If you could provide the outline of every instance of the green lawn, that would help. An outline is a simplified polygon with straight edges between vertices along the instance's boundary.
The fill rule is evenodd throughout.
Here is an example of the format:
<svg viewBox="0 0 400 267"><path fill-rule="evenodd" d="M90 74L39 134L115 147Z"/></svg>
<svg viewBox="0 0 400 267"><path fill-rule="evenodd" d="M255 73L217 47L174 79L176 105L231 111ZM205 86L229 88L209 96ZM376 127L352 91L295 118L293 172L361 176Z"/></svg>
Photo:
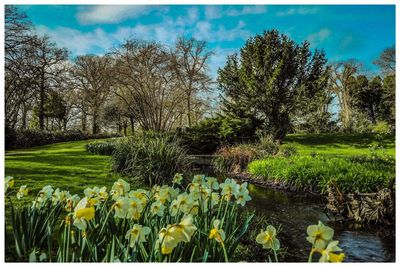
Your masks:
<svg viewBox="0 0 400 267"><path fill-rule="evenodd" d="M83 141L77 141L53 144L34 148L6 151L5 156L5 174L15 178L15 187L18 188L22 185L27 185L30 190L34 193L38 192L44 185L52 185L54 189L58 187L63 190L68 190L72 193L77 193L81 194L86 187L99 186L107 186L108 190L112 185L120 176L110 171L111 169L109 156L96 155L86 152L84 145L92 140L85 140Z"/></svg>
<svg viewBox="0 0 400 267"><path fill-rule="evenodd" d="M335 133L333 134L290 134L285 138L284 143L293 143L297 147L299 155L309 155L313 153L329 157L337 157L350 156L367 155L371 153L370 145L374 141L372 135L350 134L345 134ZM384 152L391 156L395 156L395 141L394 136L384 138L383 142Z"/></svg>

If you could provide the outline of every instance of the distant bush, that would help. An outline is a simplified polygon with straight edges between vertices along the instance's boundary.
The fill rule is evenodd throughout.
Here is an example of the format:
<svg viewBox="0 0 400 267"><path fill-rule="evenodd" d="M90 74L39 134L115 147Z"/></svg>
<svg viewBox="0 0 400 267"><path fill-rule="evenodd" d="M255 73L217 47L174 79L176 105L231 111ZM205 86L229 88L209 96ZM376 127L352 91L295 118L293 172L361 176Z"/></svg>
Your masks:
<svg viewBox="0 0 400 267"><path fill-rule="evenodd" d="M395 175L395 166L394 161L386 160L378 160L370 158L354 158L349 160L348 158L326 158L318 156L314 157L306 156L295 156L290 158L278 157L272 157L251 162L248 167L248 172L253 175L261 176L273 182L281 182L293 186L299 190L312 189L324 192L330 184L334 183L339 190L344 193L359 192L363 193L370 192L376 192L381 189L389 186Z"/></svg>
<svg viewBox="0 0 400 267"><path fill-rule="evenodd" d="M146 134L141 136L128 137L119 139L116 144L112 159L112 165L114 170L128 176L139 178L147 184L151 186L155 184L168 183L175 173L182 172L188 169L190 162L186 151L177 139L165 136L154 136L150 137Z"/></svg>
<svg viewBox="0 0 400 267"><path fill-rule="evenodd" d="M240 120L232 118L222 117L217 117L213 118L208 118L203 120L196 125L189 128L177 130L176 135L180 138L190 154L211 154L217 151L220 147L239 143L245 141L252 141L255 137L255 126L251 122L244 120Z"/></svg>
<svg viewBox="0 0 400 267"><path fill-rule="evenodd" d="M101 134L89 134L83 133L78 130L75 131L57 132L42 131L33 129L21 130L6 129L5 140L5 145L6 149L10 149L27 148L61 142L74 141L92 139L97 139L115 137L119 135L105 133Z"/></svg>
<svg viewBox="0 0 400 267"><path fill-rule="evenodd" d="M264 155L274 155L278 153L279 149L279 143L273 139L274 138L270 135L264 135L259 138L259 142L257 144L258 149L262 151Z"/></svg>
<svg viewBox="0 0 400 267"><path fill-rule="evenodd" d="M225 174L234 173L238 173L246 169L248 164L253 160L260 158L262 155L260 151L255 147L251 145L245 144L241 144L236 146L228 147L223 147L217 151L216 156L213 160L213 165L215 170L220 173Z"/></svg>
<svg viewBox="0 0 400 267"><path fill-rule="evenodd" d="M86 144L86 150L89 152L100 155L112 155L115 149L117 139L110 139L108 140L100 141L96 141Z"/></svg>
<svg viewBox="0 0 400 267"><path fill-rule="evenodd" d="M293 143L290 143L282 145L279 148L279 150L278 154L283 156L286 157L291 157L298 154L296 145L292 144Z"/></svg>

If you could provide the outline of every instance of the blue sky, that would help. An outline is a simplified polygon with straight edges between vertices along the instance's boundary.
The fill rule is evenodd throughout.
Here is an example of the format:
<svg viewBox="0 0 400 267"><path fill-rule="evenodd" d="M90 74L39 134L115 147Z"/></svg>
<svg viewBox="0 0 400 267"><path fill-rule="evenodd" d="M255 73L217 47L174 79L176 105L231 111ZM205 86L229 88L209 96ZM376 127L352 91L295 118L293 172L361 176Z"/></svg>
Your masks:
<svg viewBox="0 0 400 267"><path fill-rule="evenodd" d="M110 48L119 44L130 37L148 40L153 40L172 45L176 37L183 34L207 41L209 49L215 52L210 62L210 72L215 78L218 67L222 67L228 54L237 53L248 37L262 32L269 29L276 29L288 35L297 42L305 40L310 41L312 48L324 49L330 62L352 58L360 59L364 64L366 72L377 73L378 69L371 63L383 49L395 44L395 6L380 6L376 5L360 6L348 5L344 6L312 5L303 6L293 5L287 5L245 6L241 5L231 6L182 6L176 5L154 6L106 6L46 5L25 5L20 8L27 13L39 33L45 33L49 35L61 46L67 47L71 52L71 56L89 53L94 54L102 54Z"/></svg>

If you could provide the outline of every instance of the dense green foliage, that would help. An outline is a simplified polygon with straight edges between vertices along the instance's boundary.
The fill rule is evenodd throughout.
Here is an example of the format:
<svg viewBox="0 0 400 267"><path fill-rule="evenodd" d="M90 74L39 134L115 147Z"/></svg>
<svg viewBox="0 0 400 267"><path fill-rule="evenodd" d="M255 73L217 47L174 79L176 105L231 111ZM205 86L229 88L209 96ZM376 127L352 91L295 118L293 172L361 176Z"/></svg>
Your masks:
<svg viewBox="0 0 400 267"><path fill-rule="evenodd" d="M37 146L41 146L49 144L71 141L85 140L90 139L97 139L108 138L118 136L117 134L109 134L105 133L101 134L90 134L84 133L78 130L74 131L68 131L64 132L60 131L44 131L32 129L22 130L14 130L10 128L6 128L5 133L5 149L11 149L28 148Z"/></svg>
<svg viewBox="0 0 400 267"><path fill-rule="evenodd" d="M117 139L111 139L106 140L96 141L86 144L85 147L88 152L89 152L100 155L112 155L115 149Z"/></svg>
<svg viewBox="0 0 400 267"><path fill-rule="evenodd" d="M228 57L226 65L218 71L218 84L225 98L223 104L226 112L240 118L249 118L262 121L262 129L273 135L274 139L282 140L288 132L293 115L304 105L315 99L314 96L325 90L328 77L325 64L327 60L323 51L315 50L313 54L309 49L310 44L306 41L301 44L297 44L287 36L282 34L275 30L270 30L254 37L249 38L246 43L241 49L239 58L236 54Z"/></svg>
<svg viewBox="0 0 400 267"><path fill-rule="evenodd" d="M283 157L272 157L251 162L248 167L249 174L261 176L268 180L280 182L295 186L298 190L307 189L312 189L323 192L332 184L336 186L342 193L361 192L375 192L390 185L393 181L395 177L395 166L393 158L356 158L327 158L319 156L295 156L288 159Z"/></svg>
<svg viewBox="0 0 400 267"><path fill-rule="evenodd" d="M168 184L175 173L180 172L185 172L190 164L189 159L185 150L177 139L166 136L152 136L144 135L142 136L137 136L122 138L117 141L112 158L112 166L113 170L128 176L138 178L151 186L155 184Z"/></svg>

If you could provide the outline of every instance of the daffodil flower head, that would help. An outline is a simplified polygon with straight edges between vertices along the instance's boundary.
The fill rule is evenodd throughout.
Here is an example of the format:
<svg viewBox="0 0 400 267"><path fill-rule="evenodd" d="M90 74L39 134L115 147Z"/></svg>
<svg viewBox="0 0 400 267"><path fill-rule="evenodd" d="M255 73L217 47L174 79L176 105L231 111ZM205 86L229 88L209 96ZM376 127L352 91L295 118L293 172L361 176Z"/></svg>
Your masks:
<svg viewBox="0 0 400 267"><path fill-rule="evenodd" d="M40 198L44 200L46 200L52 197L52 195L54 191L55 190L51 187L53 186L48 185L46 186L44 186L41 190L38 195L38 198Z"/></svg>
<svg viewBox="0 0 400 267"><path fill-rule="evenodd" d="M243 191L239 191L239 192L236 196L236 203L242 206L245 206L246 202L251 200L251 197L249 196L249 192L244 190Z"/></svg>
<svg viewBox="0 0 400 267"><path fill-rule="evenodd" d="M186 193L181 193L183 194L178 195L176 201L177 206L178 210L185 212L183 213L188 213L190 210L192 206L194 201L192 195L190 195Z"/></svg>
<svg viewBox="0 0 400 267"><path fill-rule="evenodd" d="M211 195L211 206L213 207L219 204L220 200L220 196L219 193L215 192L214 191Z"/></svg>
<svg viewBox="0 0 400 267"><path fill-rule="evenodd" d="M72 197L68 191L61 191L58 187L53 193L52 198L52 202L55 203L62 202L66 202L68 198Z"/></svg>
<svg viewBox="0 0 400 267"><path fill-rule="evenodd" d="M212 177L207 177L205 178L206 182L205 183L207 184L208 188L209 188L213 190L218 190L219 188L219 184L216 178Z"/></svg>
<svg viewBox="0 0 400 267"><path fill-rule="evenodd" d="M191 215L186 215L186 216L182 218L181 222L177 224L171 226L170 232L172 236L176 239L177 242L183 241L184 242L189 242L193 234L197 229L197 228L193 223L193 216Z"/></svg>
<svg viewBox="0 0 400 267"><path fill-rule="evenodd" d="M152 204L150 208L150 213L151 211L152 215L156 215L160 217L162 217L164 214L165 206L160 202L162 201L157 201L153 203Z"/></svg>
<svg viewBox="0 0 400 267"><path fill-rule="evenodd" d="M192 184L202 184L204 182L205 176L206 175L195 175L192 181Z"/></svg>
<svg viewBox="0 0 400 267"><path fill-rule="evenodd" d="M217 241L218 242L223 243L225 239L225 232L221 229L219 229L220 222L219 220L215 220L213 223L213 228L210 230L209 239L213 239Z"/></svg>
<svg viewBox="0 0 400 267"><path fill-rule="evenodd" d="M151 232L149 227L143 226L138 224L134 224L134 225L131 229L127 231L125 238L129 240L131 249L132 248L134 248L134 252L136 250L136 246L134 246L138 243L141 243L146 242L146 236Z"/></svg>
<svg viewBox="0 0 400 267"><path fill-rule="evenodd" d="M261 233L257 235L256 240L256 242L262 245L264 249L271 249L276 251L280 249L280 242L276 237L276 230L274 226L270 225L269 225L265 231L261 231Z"/></svg>
<svg viewBox="0 0 400 267"><path fill-rule="evenodd" d="M130 204L129 206L129 202L128 198L124 197L119 197L112 206L115 212L115 217L120 218L126 218L127 216L128 211Z"/></svg>
<svg viewBox="0 0 400 267"><path fill-rule="evenodd" d="M117 179L119 180L114 183L110 192L111 193L114 200L118 198L120 196L124 196L128 191L129 193L130 187L129 183L128 183L122 179Z"/></svg>
<svg viewBox="0 0 400 267"><path fill-rule="evenodd" d="M24 185L20 187L18 191L16 196L18 200L19 199L20 199L25 196L28 195L29 191L26 187L28 186Z"/></svg>
<svg viewBox="0 0 400 267"><path fill-rule="evenodd" d="M130 199L129 197L129 207L127 212L127 216L128 218L132 218L136 220L139 220L142 210L143 212L143 207L140 200L139 199L135 197L131 197Z"/></svg>
<svg viewBox="0 0 400 267"><path fill-rule="evenodd" d="M128 193L128 197L135 197L140 200L142 206L145 206L147 204L148 200L148 192L146 190L140 189L136 189L138 190L131 191Z"/></svg>
<svg viewBox="0 0 400 267"><path fill-rule="evenodd" d="M173 178L172 183L175 184L181 185L183 179L183 175L180 173L176 173Z"/></svg>
<svg viewBox="0 0 400 267"><path fill-rule="evenodd" d="M156 242L160 244L162 254L170 254L177 245L179 241L173 235L171 231L172 229L172 225L168 225L166 228L162 228L159 233L159 238Z"/></svg>
<svg viewBox="0 0 400 267"><path fill-rule="evenodd" d="M308 236L307 239L312 245L313 243L313 247L317 249L324 249L332 239L334 234L334 230L333 229L329 227L324 225L320 220L318 224L319 225L312 225L308 226L307 231Z"/></svg>
<svg viewBox="0 0 400 267"><path fill-rule="evenodd" d="M339 242L337 241L331 241L327 246L325 249L321 249L317 250L321 255L319 262L335 262L333 263L341 262L344 260L345 254L343 253L334 253L337 252L341 252L342 250L338 245Z"/></svg>
<svg viewBox="0 0 400 267"><path fill-rule="evenodd" d="M191 201L191 205L188 205L186 212L187 213L193 215L197 215L199 211L199 201L197 200L192 202Z"/></svg>
<svg viewBox="0 0 400 267"><path fill-rule="evenodd" d="M85 197L79 201L74 210L73 219L74 217L74 226L81 230L86 230L87 226L87 222L93 219L95 215L95 208L93 207L88 207L88 199Z"/></svg>
<svg viewBox="0 0 400 267"><path fill-rule="evenodd" d="M9 190L8 189L13 187L15 183L15 181L13 177L11 176L6 176L5 179L5 191Z"/></svg>
<svg viewBox="0 0 400 267"><path fill-rule="evenodd" d="M237 195L239 191L239 185L237 184L235 180L227 178L224 183L220 184L220 188L222 189L221 193L222 197L223 195L228 202L231 199L232 195Z"/></svg>

